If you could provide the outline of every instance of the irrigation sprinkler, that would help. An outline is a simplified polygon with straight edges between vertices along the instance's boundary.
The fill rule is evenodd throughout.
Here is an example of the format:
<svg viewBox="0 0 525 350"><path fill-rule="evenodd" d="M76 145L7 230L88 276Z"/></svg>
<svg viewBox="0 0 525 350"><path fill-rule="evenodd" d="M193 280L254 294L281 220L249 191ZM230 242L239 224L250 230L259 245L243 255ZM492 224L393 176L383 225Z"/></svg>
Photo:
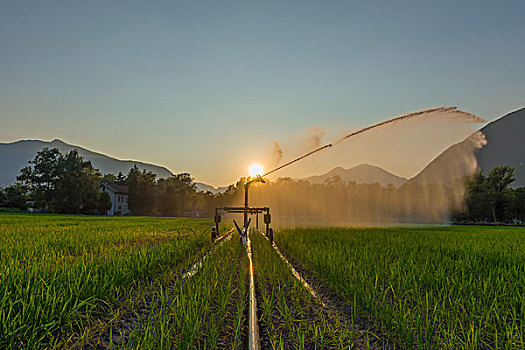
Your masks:
<svg viewBox="0 0 525 350"><path fill-rule="evenodd" d="M256 215L256 225L258 229L258 214L264 214L264 223L266 227L265 233L267 237L271 235L273 243L273 231L270 227L271 221L270 207L250 207L248 201L249 186L253 183L260 182L265 183L264 177L292 164L312 155L324 149L332 147L332 144L327 144L291 161L280 166L262 175L257 175L245 183L244 188L245 201L243 207L216 207L215 216L215 232L212 228L212 239L213 241L219 232L219 224L221 221L221 211L227 213L243 213L243 226L247 232L249 224L248 215ZM238 227L237 222L235 224L241 236L243 236L242 230Z"/></svg>
<svg viewBox="0 0 525 350"><path fill-rule="evenodd" d="M257 182L265 183L265 181L261 175L256 175L255 177L244 184L244 206L240 207L216 207L215 215L214 219L215 223L215 227L212 228L212 240L216 237L213 235L219 232L219 224L221 221L221 212L230 213L243 213L243 226L242 230L234 219L234 223L241 237L245 237L252 218L248 218L249 215L257 215L257 227L258 225L258 214L264 214L264 222L266 226L266 234L268 235L270 228L271 221L270 208L268 207L251 207L249 204L249 197L248 197L250 185Z"/></svg>

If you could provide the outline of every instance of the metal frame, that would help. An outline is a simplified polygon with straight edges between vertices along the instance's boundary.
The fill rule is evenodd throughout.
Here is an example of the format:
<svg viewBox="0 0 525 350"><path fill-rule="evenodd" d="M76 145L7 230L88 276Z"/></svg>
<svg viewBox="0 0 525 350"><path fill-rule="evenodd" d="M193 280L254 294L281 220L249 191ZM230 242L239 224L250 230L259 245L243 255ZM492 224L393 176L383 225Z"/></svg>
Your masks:
<svg viewBox="0 0 525 350"><path fill-rule="evenodd" d="M256 229L258 229L258 214L264 214L264 223L266 226L266 235L271 234L270 223L271 225L271 216L269 207L250 207L248 203L248 191L251 184L257 182L265 183L264 179L259 175L246 182L244 186L245 201L243 207L216 207L215 214L215 226L212 230L212 240L219 234L219 224L221 220L221 211L227 213L243 213L243 226L244 230L240 229L234 219L234 222L241 236L245 235L249 225L248 215L256 215Z"/></svg>
<svg viewBox="0 0 525 350"><path fill-rule="evenodd" d="M265 183L264 177L269 175L279 170L303 159L310 156L315 153L327 148L332 147L332 144L328 144L312 151L280 166L262 175L257 175L252 179L246 182L244 186L245 192L245 200L244 207L230 207L216 208L215 219L215 226L212 230L212 241L219 233L218 225L221 220L220 211L222 210L226 212L239 213L244 213L244 226L247 231L248 214L256 214L256 224L258 227L258 213L264 211L268 212L265 216L266 232L267 237L269 234L273 236L272 231L270 231L269 225L271 221L271 217L269 212L269 208L265 207L263 208L249 207L248 202L248 190L250 185L255 182ZM369 128L365 128L344 138L347 138L363 131ZM240 229L239 232L242 236L243 234Z"/></svg>
<svg viewBox="0 0 525 350"><path fill-rule="evenodd" d="M246 214L246 216L251 215L257 215L256 227L258 230L258 214L264 214L264 223L266 226L266 233L268 233L271 222L270 207L247 207L249 208L241 207L217 207L215 214L215 229L218 233L218 226L221 220L221 212L229 213L233 213Z"/></svg>

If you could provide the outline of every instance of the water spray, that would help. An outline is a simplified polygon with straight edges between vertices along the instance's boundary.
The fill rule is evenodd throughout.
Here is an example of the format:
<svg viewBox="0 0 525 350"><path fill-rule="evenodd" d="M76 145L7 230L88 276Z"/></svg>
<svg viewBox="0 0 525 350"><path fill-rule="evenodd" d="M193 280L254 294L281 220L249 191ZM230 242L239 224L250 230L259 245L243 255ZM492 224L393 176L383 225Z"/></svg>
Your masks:
<svg viewBox="0 0 525 350"><path fill-rule="evenodd" d="M282 165L262 175L263 178L279 170L314 154L320 151L337 145L347 139L370 130L376 128L403 120L425 116L430 113L441 112L446 112L450 113L453 112L457 114L468 122L477 123L485 122L485 120L469 113L458 110L456 106L451 106L447 107L438 107L406 114L386 120L358 130L351 133L343 137L334 143L325 145L314 150L285 164Z"/></svg>
<svg viewBox="0 0 525 350"><path fill-rule="evenodd" d="M448 107L438 107L410 113L406 114L386 120L370 126L360 129L345 136L335 142L335 146L336 145L349 138L357 135L369 130L382 126L403 120L407 119L411 119L417 117L425 116L430 113L439 112L452 112L456 113L467 121L474 123L482 123L486 121L484 119L480 118L473 114L458 110L456 106L450 106Z"/></svg>
<svg viewBox="0 0 525 350"><path fill-rule="evenodd" d="M258 174L252 178L248 178L248 181L244 184L245 198L244 207L228 207L216 208L215 221L215 229L212 233L212 240L218 232L218 225L221 220L220 211L224 211L230 213L244 213L244 224L242 229L235 223L241 237L245 237L249 224L248 215L257 215L256 225L258 229L258 213L264 213L264 222L266 225L266 233L267 237L272 236L272 230L269 226L271 222L270 209L267 207L250 207L248 203L248 191L251 184L257 182L265 183L264 177L265 177L281 169L289 166L312 155L325 149L330 148L339 144L343 141L372 129L403 120L427 116L432 113L442 113L451 114L455 117L459 117L470 123L476 123L485 122L485 120L474 115L457 109L458 108L453 106L449 107L438 107L415 112L403 115L389 119L355 131L343 137L334 143L327 144L299 157L280 166L262 175Z"/></svg>
<svg viewBox="0 0 525 350"><path fill-rule="evenodd" d="M264 177L292 164L307 157L324 149L329 148L333 146L332 144L328 144L324 146L323 146L312 151L287 163L276 168L260 176Z"/></svg>

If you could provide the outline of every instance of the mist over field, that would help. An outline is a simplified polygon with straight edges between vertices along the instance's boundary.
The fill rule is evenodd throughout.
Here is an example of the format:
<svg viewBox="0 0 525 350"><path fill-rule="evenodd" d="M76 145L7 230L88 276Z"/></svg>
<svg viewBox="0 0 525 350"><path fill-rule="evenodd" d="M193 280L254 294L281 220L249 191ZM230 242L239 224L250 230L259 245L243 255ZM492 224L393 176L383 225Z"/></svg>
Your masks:
<svg viewBox="0 0 525 350"><path fill-rule="evenodd" d="M486 144L483 134L475 129L476 124L483 123L483 119L451 107L441 107L403 115L353 132L343 132L334 145L284 168L270 178L274 179L265 184L253 184L250 189L250 205L269 206L274 214L275 222L284 225L319 225L393 223L449 223L451 212L462 206L465 193L463 176L475 172L477 164L474 152ZM365 163L377 165L398 175L408 176L409 180L397 185L376 182L359 183L343 180L340 175L324 176L324 182L319 183L281 175L315 173L359 163ZM451 145L468 139L459 152L455 152L442 170L442 178L437 181L411 180L433 159ZM316 127L305 130L299 149L315 149L326 142L324 128ZM243 202L241 190L228 201L230 205ZM290 152L283 152L275 141L274 154L286 157Z"/></svg>

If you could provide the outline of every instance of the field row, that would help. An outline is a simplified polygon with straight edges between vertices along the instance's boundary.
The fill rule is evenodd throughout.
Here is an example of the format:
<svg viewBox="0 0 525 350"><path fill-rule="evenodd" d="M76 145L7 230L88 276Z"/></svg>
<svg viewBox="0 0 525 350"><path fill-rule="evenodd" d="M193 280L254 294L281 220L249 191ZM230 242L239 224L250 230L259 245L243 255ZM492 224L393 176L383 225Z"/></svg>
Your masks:
<svg viewBox="0 0 525 350"><path fill-rule="evenodd" d="M163 272L192 260L208 243L208 222L201 220L173 219L162 220L146 218L107 218L63 216L2 215L0 229L0 348L37 348L48 347L55 348L64 346L74 339L86 339L99 316L131 299L155 279L163 278Z"/></svg>
<svg viewBox="0 0 525 350"><path fill-rule="evenodd" d="M4 292L0 305L1 325L0 348L7 348L149 349L188 348L245 348L247 340L247 323L249 282L247 256L238 235L213 246L209 241L209 222L196 220L132 218L97 218L89 217L4 215L1 222L2 249L0 283ZM349 334L338 320L331 320L316 307L316 303L293 278L262 236L256 235L254 257L257 274L257 292L261 307L259 323L263 325L262 338L266 348L307 348L310 343L323 347L339 347L340 343L353 344Z"/></svg>
<svg viewBox="0 0 525 350"><path fill-rule="evenodd" d="M494 349L525 349L525 230L520 228L446 227L420 229L416 228L360 229L294 229L280 231L275 237L277 243L293 261L297 262L317 280L322 282L348 303L353 317L363 314L374 321L375 325L399 345L406 348L473 349L485 348Z"/></svg>
<svg viewBox="0 0 525 350"><path fill-rule="evenodd" d="M275 242L289 261L312 285L320 298L312 296L262 234L251 232L260 341L263 349L331 349L381 347L387 348L514 349L524 348L525 230L504 228L441 227L437 228L339 229L284 229L275 233ZM210 241L210 222L206 220L158 218L106 218L67 216L2 215L0 222L0 282L2 297L0 301L0 348L155 349L242 349L247 345L250 282L247 255L237 233L215 245ZM220 235L225 236L227 230L222 226Z"/></svg>

